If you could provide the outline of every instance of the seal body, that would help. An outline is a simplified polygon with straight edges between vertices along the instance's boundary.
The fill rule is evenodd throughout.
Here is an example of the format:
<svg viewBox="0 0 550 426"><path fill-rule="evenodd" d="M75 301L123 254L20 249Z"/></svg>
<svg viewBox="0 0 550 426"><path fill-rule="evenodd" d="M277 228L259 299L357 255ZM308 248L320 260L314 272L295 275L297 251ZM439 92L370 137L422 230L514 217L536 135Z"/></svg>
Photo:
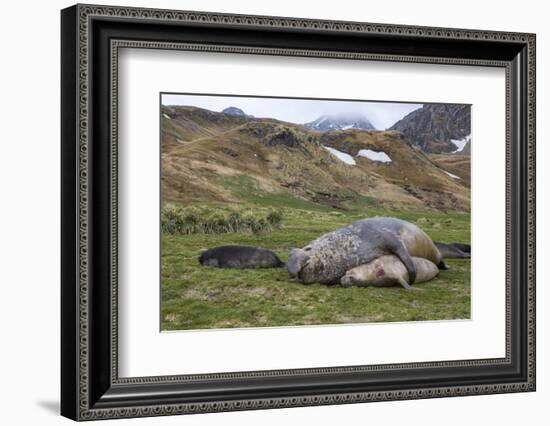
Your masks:
<svg viewBox="0 0 550 426"><path fill-rule="evenodd" d="M465 253L470 254L471 254L471 245L462 243L452 243L452 247L453 246L458 249Z"/></svg>
<svg viewBox="0 0 550 426"><path fill-rule="evenodd" d="M466 244L458 243L453 243L449 244L440 242L435 242L436 246L440 252L443 258L471 258L470 251L470 246Z"/></svg>
<svg viewBox="0 0 550 426"><path fill-rule="evenodd" d="M374 260L367 264L361 265L351 269L343 276L340 282L342 286L347 287L356 286L365 287L369 286L386 287L398 284L410 290L410 286L407 282L408 272L405 266L397 256L393 255L385 255ZM416 277L414 284L429 281L439 274L439 268L431 261L420 257L412 257L416 270Z"/></svg>
<svg viewBox="0 0 550 426"><path fill-rule="evenodd" d="M359 265L366 264L379 257L390 254L394 254L404 263L409 275L409 282L414 282L416 273L411 256L426 258L442 268L446 267L442 261L441 254L429 236L417 226L409 222L395 218L381 217L375 217L357 221L349 225L323 235L310 243L302 249L292 249L287 264L289 275L306 284L317 282L327 284L334 284L339 282L341 277L349 270Z"/></svg>
<svg viewBox="0 0 550 426"><path fill-rule="evenodd" d="M212 248L207 250L200 255L198 259L199 263L204 266L211 266L223 268L259 268L282 267L284 264L275 253L264 248L240 245L228 245Z"/></svg>

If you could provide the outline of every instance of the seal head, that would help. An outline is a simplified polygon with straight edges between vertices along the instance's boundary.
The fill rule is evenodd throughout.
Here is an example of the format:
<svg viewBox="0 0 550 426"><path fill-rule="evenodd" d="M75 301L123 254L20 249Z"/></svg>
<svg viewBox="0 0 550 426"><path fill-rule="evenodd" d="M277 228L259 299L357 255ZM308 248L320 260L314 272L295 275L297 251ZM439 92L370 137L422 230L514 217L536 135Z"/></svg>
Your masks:
<svg viewBox="0 0 550 426"><path fill-rule="evenodd" d="M304 249L295 248L291 249L289 258L287 264L287 269L290 277L295 278L299 278L299 274L301 270L305 267L310 258Z"/></svg>

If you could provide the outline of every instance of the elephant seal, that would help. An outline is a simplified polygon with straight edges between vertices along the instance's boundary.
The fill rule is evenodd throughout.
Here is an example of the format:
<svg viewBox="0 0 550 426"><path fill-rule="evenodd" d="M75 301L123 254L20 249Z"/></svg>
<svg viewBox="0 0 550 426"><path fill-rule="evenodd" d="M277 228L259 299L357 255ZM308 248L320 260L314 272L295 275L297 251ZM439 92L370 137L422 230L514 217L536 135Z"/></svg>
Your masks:
<svg viewBox="0 0 550 426"><path fill-rule="evenodd" d="M453 246L465 253L470 254L471 254L471 245L462 243L452 243L452 247Z"/></svg>
<svg viewBox="0 0 550 426"><path fill-rule="evenodd" d="M369 286L386 287L399 284L408 290L412 288L407 282L408 272L405 266L397 256L393 255L385 255L374 260L367 264L361 265L351 269L341 278L340 282L342 286L347 287L356 286L365 287ZM412 257L416 270L416 278L413 284L429 281L439 274L439 268L431 261L423 258L416 257Z"/></svg>
<svg viewBox="0 0 550 426"><path fill-rule="evenodd" d="M375 217L363 219L323 235L310 243L302 249L292 249L287 264L288 274L305 284L317 282L327 284L333 284L338 283L341 277L349 270L357 266L368 263L375 259L384 255L394 254L404 263L409 275L409 283L414 283L416 276L416 270L411 256L422 257L430 260L444 270L448 267L443 263L441 254L429 236L417 226L407 221L388 217Z"/></svg>
<svg viewBox="0 0 550 426"><path fill-rule="evenodd" d="M443 258L470 258L470 246L465 244L458 243L454 243L450 244L439 242L435 242L436 246L440 252Z"/></svg>
<svg viewBox="0 0 550 426"><path fill-rule="evenodd" d="M200 255L198 259L199 263L204 266L211 266L223 268L260 268L281 267L285 265L274 252L263 248L250 246L238 245L227 245L213 248L207 250Z"/></svg>

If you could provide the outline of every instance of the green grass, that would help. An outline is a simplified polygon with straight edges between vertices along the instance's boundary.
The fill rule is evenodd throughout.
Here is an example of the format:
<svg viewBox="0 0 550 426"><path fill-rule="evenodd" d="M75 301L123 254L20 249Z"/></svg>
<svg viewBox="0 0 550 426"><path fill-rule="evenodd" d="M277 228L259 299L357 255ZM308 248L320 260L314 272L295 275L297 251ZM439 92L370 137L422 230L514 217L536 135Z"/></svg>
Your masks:
<svg viewBox="0 0 550 426"><path fill-rule="evenodd" d="M331 207L316 203L294 196L287 192L266 192L262 191L258 188L255 180L249 176L241 175L240 176L228 177L224 178L222 184L229 189L243 201L255 206L292 209L299 209L303 210L328 212L333 210Z"/></svg>
<svg viewBox="0 0 550 426"><path fill-rule="evenodd" d="M263 194L247 179L240 182L226 180L227 187L233 187L245 203L240 207L251 212L274 208L283 210L282 229L257 235L249 233L162 235L162 330L174 330L237 327L255 327L399 321L465 319L470 317L470 260L449 259L450 270L443 271L432 281L417 285L418 291L406 291L400 287L384 288L353 288L331 287L318 284L306 285L290 280L285 268L255 269L238 270L202 267L196 259L204 249L226 244L244 244L260 246L274 250L286 262L291 247L301 247L322 234L361 218L379 215L398 217L416 223L435 240L446 242L470 242L470 215L465 213L409 212L384 210L365 198L348 203L349 211L336 210L294 197L288 193L274 194ZM227 209L225 204L218 208Z"/></svg>

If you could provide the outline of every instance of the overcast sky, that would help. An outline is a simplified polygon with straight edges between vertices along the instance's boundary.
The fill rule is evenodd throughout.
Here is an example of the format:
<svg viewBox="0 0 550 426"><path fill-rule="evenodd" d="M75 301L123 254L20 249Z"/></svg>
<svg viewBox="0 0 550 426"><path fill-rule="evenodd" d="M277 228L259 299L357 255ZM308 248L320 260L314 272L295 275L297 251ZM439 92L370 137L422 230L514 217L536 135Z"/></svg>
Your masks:
<svg viewBox="0 0 550 426"><path fill-rule="evenodd" d="M233 106L241 109L246 113L256 117L273 118L299 124L310 122L325 114L339 114L343 113L364 114L378 130L383 130L389 128L397 121L412 111L421 107L422 104L386 102L341 101L251 97L213 96L199 95L162 94L162 105L181 105L194 106L219 112L228 107Z"/></svg>

